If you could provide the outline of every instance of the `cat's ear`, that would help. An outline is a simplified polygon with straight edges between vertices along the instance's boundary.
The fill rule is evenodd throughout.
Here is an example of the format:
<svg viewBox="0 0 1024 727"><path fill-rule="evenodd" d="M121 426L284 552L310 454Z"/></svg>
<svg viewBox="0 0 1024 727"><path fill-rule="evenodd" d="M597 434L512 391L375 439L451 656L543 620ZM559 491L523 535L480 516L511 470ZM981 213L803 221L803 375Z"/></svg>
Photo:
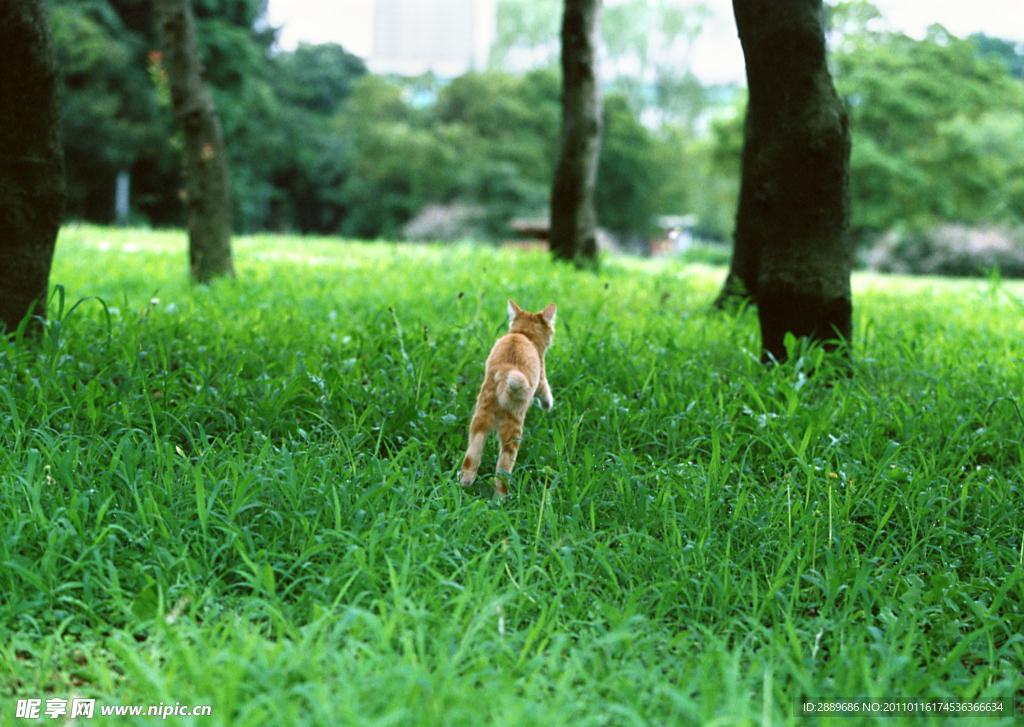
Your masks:
<svg viewBox="0 0 1024 727"><path fill-rule="evenodd" d="M522 309L513 301L509 298L507 310L508 316L510 321L514 319L518 313L522 312Z"/></svg>
<svg viewBox="0 0 1024 727"><path fill-rule="evenodd" d="M546 306L542 312L542 316L548 324L553 325L555 320L557 311L556 304L553 302Z"/></svg>

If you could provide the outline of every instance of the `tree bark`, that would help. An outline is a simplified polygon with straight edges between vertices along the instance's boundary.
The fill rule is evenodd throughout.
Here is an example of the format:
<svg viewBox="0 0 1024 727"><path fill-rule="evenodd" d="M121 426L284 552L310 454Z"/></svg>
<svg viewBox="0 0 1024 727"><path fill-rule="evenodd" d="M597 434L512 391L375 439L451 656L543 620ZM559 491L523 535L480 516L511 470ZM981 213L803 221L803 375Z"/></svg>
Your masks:
<svg viewBox="0 0 1024 727"><path fill-rule="evenodd" d="M0 5L0 176L0 330L15 331L27 316L32 316L25 334L36 338L43 332L39 322L45 315L48 281L54 248L65 204L64 156L60 127L59 77L47 10L42 0L1 0Z"/></svg>
<svg viewBox="0 0 1024 727"><path fill-rule="evenodd" d="M732 0L745 60L749 93L734 252L729 275L716 303L721 307L738 298L749 297L757 305L765 360L786 358L785 333L820 341L832 349L852 333L852 302L850 284L853 251L849 231L849 164L850 140L846 114L827 69L821 0Z"/></svg>
<svg viewBox="0 0 1024 727"><path fill-rule="evenodd" d="M211 95L205 83L189 0L154 0L162 52L162 62L166 70L172 104L183 134L185 155L184 172L186 187L186 215L189 234L189 251L191 275L194 282L207 283L217 276L234 275L230 245L231 227L231 207L229 185L222 133Z"/></svg>
<svg viewBox="0 0 1024 727"><path fill-rule="evenodd" d="M580 265L593 263L597 256L596 221L594 194L601 139L601 103L596 64L600 17L600 0L565 0L565 5L561 38L562 48L561 60L563 73L561 142L559 159L553 181L551 207L550 245L556 259L571 260Z"/></svg>

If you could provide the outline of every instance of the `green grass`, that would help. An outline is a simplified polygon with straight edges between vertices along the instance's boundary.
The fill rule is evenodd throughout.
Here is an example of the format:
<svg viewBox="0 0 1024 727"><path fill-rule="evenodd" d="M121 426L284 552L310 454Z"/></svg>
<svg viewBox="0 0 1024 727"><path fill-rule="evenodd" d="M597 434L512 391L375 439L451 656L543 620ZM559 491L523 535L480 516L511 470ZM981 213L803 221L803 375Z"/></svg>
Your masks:
<svg viewBox="0 0 1024 727"><path fill-rule="evenodd" d="M69 226L62 233L50 282L58 284L43 345L34 350L0 343L0 724L14 724L17 699L94 697L100 705L210 704L211 716L167 718L179 725L567 725L1013 724L1022 717L1024 657L1024 286L1003 282L855 276L855 363L850 377L806 376L811 367L829 368L820 351L794 349L794 364L761 367L755 317L707 314L725 270L666 262L608 261L597 275L551 264L541 255L467 247L418 247L265 236L235 240L237 280L190 289L182 234ZM455 484L476 390L509 296L533 310L557 300L560 314L547 368L557 406L530 412L508 502L491 501L489 477L469 492ZM806 715L802 702L1004 702L998 717ZM155 724L163 719L118 717L117 724ZM480 471L496 466L493 441Z"/></svg>

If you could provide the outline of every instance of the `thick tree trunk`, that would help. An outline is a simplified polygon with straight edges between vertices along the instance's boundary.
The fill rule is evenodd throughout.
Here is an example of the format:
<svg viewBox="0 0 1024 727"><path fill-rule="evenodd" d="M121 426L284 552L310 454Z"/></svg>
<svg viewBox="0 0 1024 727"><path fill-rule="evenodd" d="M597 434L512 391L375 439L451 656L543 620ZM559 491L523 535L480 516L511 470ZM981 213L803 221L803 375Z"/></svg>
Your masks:
<svg viewBox="0 0 1024 727"><path fill-rule="evenodd" d="M566 0L561 34L563 76L561 148L552 188L550 244L556 258L583 264L596 260L597 252L594 193L601 139L601 103L596 64L597 47L599 39L600 0Z"/></svg>
<svg viewBox="0 0 1024 727"><path fill-rule="evenodd" d="M221 129L211 96L205 83L189 0L154 0L162 49L162 61L167 72L172 105L182 130L185 150L184 172L186 184L186 203L191 275L194 282L205 283L220 275L234 275L230 246L231 224L231 209L228 177Z"/></svg>
<svg viewBox="0 0 1024 727"><path fill-rule="evenodd" d="M849 232L849 137L846 114L827 70L821 0L733 0L734 11L746 62L749 96L733 262L718 304L748 295L758 306L764 359L785 360L784 336L788 332L835 346L837 341L849 339L853 325L850 283L852 248Z"/></svg>
<svg viewBox="0 0 1024 727"><path fill-rule="evenodd" d="M60 127L60 110L56 56L46 8L43 0L1 0L0 5L0 328L12 333L28 315L44 318L51 261L65 203L64 157ZM42 329L34 322L26 329L29 336L39 336Z"/></svg>

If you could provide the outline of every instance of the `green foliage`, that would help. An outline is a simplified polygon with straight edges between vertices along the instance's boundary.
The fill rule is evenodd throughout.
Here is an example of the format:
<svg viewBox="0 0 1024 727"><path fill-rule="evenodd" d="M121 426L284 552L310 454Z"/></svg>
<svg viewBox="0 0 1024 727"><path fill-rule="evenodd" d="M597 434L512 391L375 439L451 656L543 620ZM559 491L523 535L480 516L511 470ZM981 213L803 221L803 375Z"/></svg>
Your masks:
<svg viewBox="0 0 1024 727"><path fill-rule="evenodd" d="M709 105L708 91L690 71L689 59L694 41L699 37L709 13L707 6L676 0L626 0L603 7L601 24L603 73L609 93L626 97L635 114L653 112L661 123L672 122L692 131L699 116ZM560 63L560 35L564 3L559 0L497 0L497 36L491 50L490 67L495 68L555 68Z"/></svg>
<svg viewBox="0 0 1024 727"><path fill-rule="evenodd" d="M732 102L710 117L710 132L704 136L694 136L681 129L669 127L661 130L658 157L665 170L664 182L659 197L661 211L681 210L697 216L696 234L705 239L731 242L739 193L746 97L745 92L735 96Z"/></svg>
<svg viewBox="0 0 1024 727"><path fill-rule="evenodd" d="M343 101L354 78L366 72L360 60L331 44L270 56L273 32L253 27L265 8L260 0L209 0L193 4L203 61L225 134L237 226L249 230L282 225L318 230L336 223L340 213L333 195L339 182L337 143L328 133L329 119ZM180 153L177 128L168 105L160 102L161 86L149 76L156 67L149 56L158 46L149 3L111 0L57 0L51 4L51 18L64 84L64 124L69 186L68 212L74 217L107 222L113 215L114 178L119 171L130 170L133 208L148 221L158 224L179 223L184 219L180 198Z"/></svg>
<svg viewBox="0 0 1024 727"><path fill-rule="evenodd" d="M603 65L605 92L605 123L597 185L598 223L632 247L654 236L657 215L698 213L703 232L722 238L731 230L736 200L728 191L735 186L735 178L723 178L712 165L712 151L697 132L712 107L734 94L735 88L705 88L689 70L689 54L707 16L707 7L670 0L631 0L606 6L602 11ZM492 52L491 67L555 67L558 61L562 3L518 0L498 0L498 36Z"/></svg>
<svg viewBox="0 0 1024 727"><path fill-rule="evenodd" d="M545 214L560 121L559 86L552 72L539 71L520 76L495 71L483 73L469 73L427 93L437 98L424 108L414 108L408 89L382 77L366 77L355 89L348 105L337 118L337 130L352 151L350 175L342 192L352 211L342 227L348 234L365 237L393 236L401 225L426 204L450 202L454 200L482 205L486 210L485 231L495 236L507 234L506 224L512 216Z"/></svg>
<svg viewBox="0 0 1024 727"><path fill-rule="evenodd" d="M479 212L469 233L501 240L513 216L545 217L561 126L560 79L554 67L517 75L496 70L468 73L454 80L367 78L364 63L337 45L300 46L293 52L269 54L273 31L257 29L262 6L257 0L211 0L195 5L202 56L225 135L236 227L242 230L289 228L308 233L340 232L359 237L396 237L405 222L427 205L457 202ZM66 123L71 217L109 222L113 212L114 177L122 170L130 171L133 210L154 224L182 223L178 134L152 53L157 46L146 4L113 0L58 1L51 12L65 79ZM598 205L600 223L627 239L643 239L651 233L655 213L685 213L680 201L663 192L664 180L678 182L682 173L688 190L702 183L660 154L655 134L636 120L644 104L629 96L632 86L620 84L609 96ZM545 24L539 18L553 8L519 7L519 35ZM662 31L683 32L666 10Z"/></svg>
<svg viewBox="0 0 1024 727"><path fill-rule="evenodd" d="M990 58L999 60L1006 65L1008 71L1016 78L1024 80L1024 53L1021 52L1020 43L989 36L983 33L976 33L969 36L969 40L973 43L978 54L984 58Z"/></svg>
<svg viewBox="0 0 1024 727"><path fill-rule="evenodd" d="M406 80L367 76L364 63L337 45L301 46L291 53L268 54L272 35L253 29L261 8L257 2L211 2L195 7L203 58L226 139L236 224L240 229L293 228L303 232L341 232L358 237L397 237L403 224L427 204L458 202L483 210L474 233L493 238L505 238L510 217L546 215L561 119L559 75L551 69L516 75L499 71L471 72L444 84L429 78ZM182 221L177 134L168 106L160 102L159 66L149 56L157 44L138 4L94 0L88 3L59 2L52 13L66 81L68 153L72 216L104 221L111 219L114 177L122 168L131 170L134 207L154 224ZM646 236L652 222L651 186L655 174L650 133L612 99L599 210L607 225L623 235Z"/></svg>
<svg viewBox="0 0 1024 727"><path fill-rule="evenodd" d="M124 19L104 1L56 0L50 4L51 21L64 87L63 97L64 108L62 130L65 139L69 214L76 216L94 216L109 220L113 213L114 178L119 170L130 167L147 156L147 150L166 143L170 125L163 120L147 74L147 54L156 47L125 25ZM141 163L136 185L143 194L163 175L164 159L148 159Z"/></svg>
<svg viewBox="0 0 1024 727"><path fill-rule="evenodd" d="M463 246L431 248L263 236L235 241L238 280L188 287L182 234L67 227L58 245L52 280L64 286L52 301L46 339L35 349L0 343L0 691L12 711L14 698L89 696L108 704L210 704L213 712L196 725L353 725L808 724L801 702L1003 702L1003 711L985 724L1012 725L1024 666L1024 533L1020 394L1023 287L993 280L979 283L854 276L859 314L850 376L828 377L829 358L792 340L792 365L761 367L755 317L708 314L725 270L613 259L597 275L549 265L546 256ZM532 307L559 302L558 331L547 361L556 408L530 413L510 500L501 505L455 484L467 426L486 351L503 327L505 296ZM945 725L945 714L842 717L842 724Z"/></svg>
<svg viewBox="0 0 1024 727"><path fill-rule="evenodd" d="M293 52L271 54L274 31L260 25L261 0L205 0L196 4L199 38L228 150L236 226L241 230L277 229L391 238L426 205L447 204L472 212L466 236L503 239L510 217L546 215L560 127L560 82L555 62L561 3L511 0L498 3L499 33L492 69L451 80L368 78L363 62L337 45L301 46ZM1020 225L1024 220L1024 58L1015 44L985 35L959 40L937 27L922 41L872 30L879 11L866 1L860 0L829 6L835 80L850 109L852 222L856 234L867 238L896 225L914 231L943 222ZM650 237L657 214L696 214L698 234L723 241L731 237L738 191L744 110L742 92L730 87L703 87L687 70L690 47L700 31L706 10L671 0L632 0L606 7L604 33L609 69L597 199L599 223L630 243ZM130 0L53 0L50 11L63 74L70 217L109 222L117 172L130 170L133 210L138 220L160 225L183 222L176 124L151 76L149 54L157 47L147 3ZM501 63L532 58L541 70L517 75L497 70Z"/></svg>
<svg viewBox="0 0 1024 727"><path fill-rule="evenodd" d="M873 232L899 225L922 229L943 220L971 224L997 221L1020 222L1019 179L1024 170L1024 148L1020 141L1024 112L1024 86L1001 60L993 59L974 42L953 37L936 25L921 42L898 34L863 32L843 41L834 55L836 86L848 103L853 147L851 157L851 188L854 229Z"/></svg>
<svg viewBox="0 0 1024 727"><path fill-rule="evenodd" d="M831 71L838 91L847 105L852 143L850 170L852 228L859 239L868 239L894 227L918 232L943 223L1020 225L1024 220L1024 187L1020 181L1024 175L1024 82L1020 70L1024 61L1017 44L979 34L962 40L934 25L923 40L873 29L882 14L866 0L855 0L828 6ZM729 192L728 199L733 200L738 180L745 111L741 103L738 113L712 122L711 179L722 179L720 190ZM723 212L731 206L723 198L700 213L701 227L732 230Z"/></svg>
<svg viewBox="0 0 1024 727"><path fill-rule="evenodd" d="M461 169L456 171L465 196L485 209L484 230L494 237L504 237L507 232L507 221L516 216L546 216L554 168L558 155L558 136L561 125L561 86L557 75L551 70L531 72L521 77L496 71L483 74L469 73L440 90L434 114L436 119L457 133L464 132L470 137L460 154Z"/></svg>
<svg viewBox="0 0 1024 727"><path fill-rule="evenodd" d="M367 72L363 62L336 44L300 45L293 53L280 53L274 57L271 78L278 110L276 122L272 127L277 147L271 158L273 167L270 178L276 192L263 227L294 227L304 233L337 231L350 209L339 192L348 175L351 155L348 144L336 131L335 117L342 109L352 89ZM267 129L256 129L258 133L267 134Z"/></svg>
<svg viewBox="0 0 1024 727"><path fill-rule="evenodd" d="M426 204L458 201L481 206L485 210L481 231L492 238L507 235L507 221L514 216L546 216L553 168L557 158L561 115L559 78L551 70L538 70L520 76L498 71L470 72L436 89L436 101L422 110L414 107L407 89L378 77L366 77L339 118L338 128L353 153L351 173L344 194L353 212L343 227L348 234L365 237L392 236L406 219ZM627 240L644 240L651 234L660 202L676 210L681 202L658 194L678 161L661 156L657 135L639 122L625 97L614 93L605 99L603 136L595 201L600 225Z"/></svg>
<svg viewBox="0 0 1024 727"><path fill-rule="evenodd" d="M699 115L708 108L707 91L690 70L689 59L694 41L698 38L710 13L706 5L685 3L678 0L626 0L604 8L602 16L602 33L605 51L605 61L615 68L610 86L627 97L635 111L656 113L660 123L672 122L692 132Z"/></svg>
<svg viewBox="0 0 1024 727"><path fill-rule="evenodd" d="M344 233L360 237L396 236L399 226L410 218L420 206L430 201L443 201L449 196L453 179L451 172L457 158L455 148L428 128L424 115L405 101L402 88L378 76L366 76L358 82L344 111L335 121L337 134L343 134L351 151L350 167L341 194L350 211L343 224Z"/></svg>
<svg viewBox="0 0 1024 727"><path fill-rule="evenodd" d="M552 70L540 70L518 76L499 71L465 74L441 90L433 114L435 119L453 134L462 135L467 141L459 153L460 167L453 171L463 194L472 202L483 205L486 211L484 230L495 238L507 235L507 221L514 216L546 216L551 183L558 152L558 137L561 123L560 80Z"/></svg>
<svg viewBox="0 0 1024 727"><path fill-rule="evenodd" d="M656 141L652 133L639 122L629 107L627 99L622 96L609 96L604 101L604 125L595 196L595 205L599 211L599 224L622 238L637 237L641 243L653 236L658 199L655 192L660 186Z"/></svg>
<svg viewBox="0 0 1024 727"><path fill-rule="evenodd" d="M564 5L562 0L499 0L496 4L496 36L490 51L489 65L493 68L506 68L517 61L521 63L524 56L537 66L556 66L559 55L559 36Z"/></svg>
<svg viewBox="0 0 1024 727"><path fill-rule="evenodd" d="M343 102L348 96L356 79L366 73L365 65L359 58L345 51L340 45L334 44L311 45L303 43L293 52L280 54L276 59L276 65L279 76L277 91L283 102L300 107L323 116L331 116L340 110Z"/></svg>

